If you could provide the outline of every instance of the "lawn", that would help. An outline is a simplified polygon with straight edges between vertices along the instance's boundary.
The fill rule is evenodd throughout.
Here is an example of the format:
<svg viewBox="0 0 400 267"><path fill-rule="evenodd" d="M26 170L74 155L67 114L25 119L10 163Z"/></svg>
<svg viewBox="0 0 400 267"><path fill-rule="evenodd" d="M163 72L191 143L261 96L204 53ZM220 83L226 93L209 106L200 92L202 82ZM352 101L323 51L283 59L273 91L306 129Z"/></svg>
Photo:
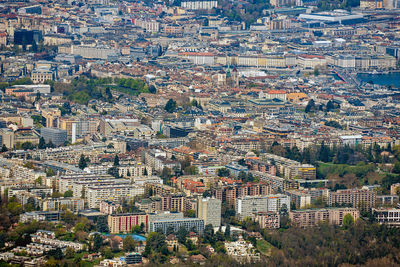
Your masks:
<svg viewBox="0 0 400 267"><path fill-rule="evenodd" d="M269 255L270 253L271 248L273 247L270 243L265 240L257 240L257 248L262 254Z"/></svg>

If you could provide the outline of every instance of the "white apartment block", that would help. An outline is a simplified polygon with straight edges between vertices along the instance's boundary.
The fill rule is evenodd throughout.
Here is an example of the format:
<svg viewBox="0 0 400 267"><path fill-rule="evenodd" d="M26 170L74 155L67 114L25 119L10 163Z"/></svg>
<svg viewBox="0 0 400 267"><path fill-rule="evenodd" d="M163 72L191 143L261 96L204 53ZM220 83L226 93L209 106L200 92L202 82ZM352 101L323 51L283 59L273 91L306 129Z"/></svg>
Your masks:
<svg viewBox="0 0 400 267"><path fill-rule="evenodd" d="M241 197L236 200L236 204L235 208L236 210L236 214L240 220L246 217L251 217L255 213L272 211L278 213L285 204L288 211L290 208L290 197L282 194L275 194L277 195L255 196L249 196Z"/></svg>
<svg viewBox="0 0 400 267"><path fill-rule="evenodd" d="M146 189L142 186L132 185L107 185L105 186L94 186L88 187L87 194L88 204L89 208L99 208L101 201L111 201L118 202L125 198L130 200L139 195L143 195Z"/></svg>
<svg viewBox="0 0 400 267"><path fill-rule="evenodd" d="M215 8L219 7L218 6L218 1L214 0L210 0L206 1L185 1L181 2L181 7L186 9L193 10L207 10Z"/></svg>

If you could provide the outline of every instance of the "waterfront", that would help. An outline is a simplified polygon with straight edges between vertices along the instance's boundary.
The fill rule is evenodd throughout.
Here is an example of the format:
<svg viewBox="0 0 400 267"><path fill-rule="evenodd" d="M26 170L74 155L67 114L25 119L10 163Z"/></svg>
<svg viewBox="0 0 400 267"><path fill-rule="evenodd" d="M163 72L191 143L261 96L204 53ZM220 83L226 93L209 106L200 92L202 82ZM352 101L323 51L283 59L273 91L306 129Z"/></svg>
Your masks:
<svg viewBox="0 0 400 267"><path fill-rule="evenodd" d="M357 74L357 77L364 82L368 82L372 81L374 83L372 84L385 85L390 85L394 87L400 87L400 72L391 72L387 73L376 73L378 74L361 73Z"/></svg>

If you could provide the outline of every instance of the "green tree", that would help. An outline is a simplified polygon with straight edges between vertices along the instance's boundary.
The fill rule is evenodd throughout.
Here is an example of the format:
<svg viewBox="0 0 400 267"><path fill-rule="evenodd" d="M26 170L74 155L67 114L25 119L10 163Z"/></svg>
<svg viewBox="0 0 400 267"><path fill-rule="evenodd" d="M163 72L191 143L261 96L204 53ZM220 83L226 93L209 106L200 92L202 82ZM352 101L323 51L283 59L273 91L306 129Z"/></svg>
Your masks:
<svg viewBox="0 0 400 267"><path fill-rule="evenodd" d="M231 174L230 173L229 169L225 168L220 168L222 169L218 169L217 174L219 177L227 177Z"/></svg>
<svg viewBox="0 0 400 267"><path fill-rule="evenodd" d="M43 137L40 137L38 147L40 149L45 149L46 147L46 143Z"/></svg>
<svg viewBox="0 0 400 267"><path fill-rule="evenodd" d="M114 161L113 166L115 166L115 167L120 165L119 160L119 156L116 154L114 158Z"/></svg>
<svg viewBox="0 0 400 267"><path fill-rule="evenodd" d="M346 214L343 219L343 223L342 224L344 229L349 229L352 225L353 227L354 222L354 219L352 215L350 214Z"/></svg>
<svg viewBox="0 0 400 267"><path fill-rule="evenodd" d="M3 144L1 150L2 154L3 152L7 152L8 150L6 146L4 145L6 144Z"/></svg>
<svg viewBox="0 0 400 267"><path fill-rule="evenodd" d="M157 90L155 86L154 85L150 85L148 90L150 90L148 91L152 94L156 94Z"/></svg>
<svg viewBox="0 0 400 267"><path fill-rule="evenodd" d="M225 234L224 232L225 239L230 239L231 231L230 224L227 224L225 230Z"/></svg>
<svg viewBox="0 0 400 267"><path fill-rule="evenodd" d="M315 103L313 99L309 100L309 101L305 109L305 112L308 113L314 110L315 110Z"/></svg>
<svg viewBox="0 0 400 267"><path fill-rule="evenodd" d="M109 232L109 228L107 222L107 217L105 216L100 216L97 221L96 228L97 231L103 233L107 233Z"/></svg>
<svg viewBox="0 0 400 267"><path fill-rule="evenodd" d="M215 243L215 238L213 226L211 224L207 224L204 229L203 234L204 243L208 243L213 244Z"/></svg>
<svg viewBox="0 0 400 267"><path fill-rule="evenodd" d="M87 161L84 155L82 154L81 153L80 159L78 165L79 168L83 170L84 169L87 167Z"/></svg>
<svg viewBox="0 0 400 267"><path fill-rule="evenodd" d="M73 197L73 191L69 190L64 193L64 197Z"/></svg>
<svg viewBox="0 0 400 267"><path fill-rule="evenodd" d="M315 66L314 70L313 74L314 72L314 76L319 76L320 73L318 68L316 67Z"/></svg>
<svg viewBox="0 0 400 267"><path fill-rule="evenodd" d="M103 240L101 235L99 234L95 234L94 237L93 241L93 245L94 251L98 251L103 244Z"/></svg>
<svg viewBox="0 0 400 267"><path fill-rule="evenodd" d="M172 113L176 110L177 104L176 106L176 101L172 100L174 99L169 99L165 106L165 110L170 113Z"/></svg>
<svg viewBox="0 0 400 267"><path fill-rule="evenodd" d="M123 247L124 251L129 252L131 252L135 250L135 242L131 236L129 235L127 236L123 239Z"/></svg>
<svg viewBox="0 0 400 267"><path fill-rule="evenodd" d="M179 243L184 244L186 243L186 238L188 234L188 232L184 226L182 226L178 229L177 234L177 238Z"/></svg>

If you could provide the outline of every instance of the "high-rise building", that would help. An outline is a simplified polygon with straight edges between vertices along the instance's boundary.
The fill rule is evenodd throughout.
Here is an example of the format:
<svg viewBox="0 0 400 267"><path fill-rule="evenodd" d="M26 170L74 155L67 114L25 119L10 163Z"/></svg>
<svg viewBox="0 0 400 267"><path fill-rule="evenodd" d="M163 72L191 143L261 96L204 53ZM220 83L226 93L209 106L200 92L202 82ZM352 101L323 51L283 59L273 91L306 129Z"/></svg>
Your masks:
<svg viewBox="0 0 400 267"><path fill-rule="evenodd" d="M149 215L145 214L136 214L127 213L123 214L111 214L109 215L107 220L110 233L126 233L131 232L133 228L137 225L141 225L142 224L144 225L144 229L147 229L149 221Z"/></svg>
<svg viewBox="0 0 400 267"><path fill-rule="evenodd" d="M198 199L197 208L197 217L204 220L204 224L206 225L210 224L215 228L220 226L221 224L221 200L214 198L203 198L199 197Z"/></svg>
<svg viewBox="0 0 400 267"><path fill-rule="evenodd" d="M275 194L277 195L257 196L251 196L241 197L236 200L236 214L239 219L243 219L246 217L251 217L254 213L272 211L277 212L281 210L285 205L287 210L291 209L290 208L290 197L282 194Z"/></svg>
<svg viewBox="0 0 400 267"><path fill-rule="evenodd" d="M65 130L54 128L52 128L44 127L40 129L41 137L43 137L46 142L47 143L51 141L54 145L59 146L63 144L67 141L67 131Z"/></svg>

